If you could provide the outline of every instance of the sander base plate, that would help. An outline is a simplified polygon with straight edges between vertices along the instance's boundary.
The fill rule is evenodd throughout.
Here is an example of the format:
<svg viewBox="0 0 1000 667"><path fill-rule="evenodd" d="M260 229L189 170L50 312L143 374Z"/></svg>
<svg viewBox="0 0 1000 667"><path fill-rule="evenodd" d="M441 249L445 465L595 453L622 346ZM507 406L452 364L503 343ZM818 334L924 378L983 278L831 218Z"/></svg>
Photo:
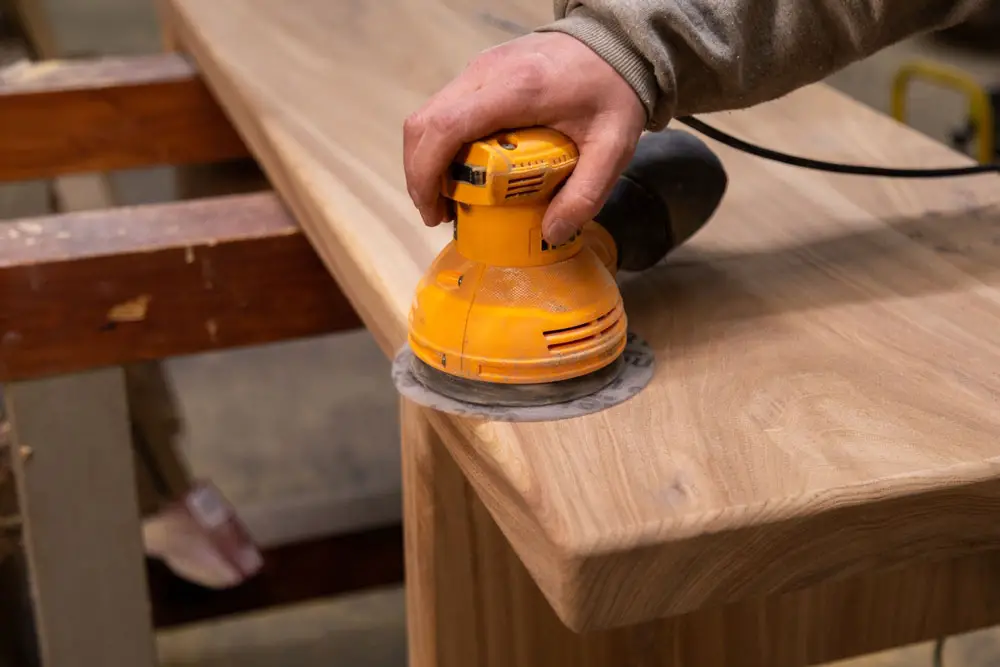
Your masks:
<svg viewBox="0 0 1000 667"><path fill-rule="evenodd" d="M648 345L636 335L630 332L625 350L613 363L591 374L563 382L528 385L493 384L454 377L432 368L417 359L410 348L404 345L395 358L392 370L394 384L402 395L422 406L461 416L480 417L495 421L512 422L551 421L581 416L603 410L624 402L639 393L652 379L654 367L654 355Z"/></svg>

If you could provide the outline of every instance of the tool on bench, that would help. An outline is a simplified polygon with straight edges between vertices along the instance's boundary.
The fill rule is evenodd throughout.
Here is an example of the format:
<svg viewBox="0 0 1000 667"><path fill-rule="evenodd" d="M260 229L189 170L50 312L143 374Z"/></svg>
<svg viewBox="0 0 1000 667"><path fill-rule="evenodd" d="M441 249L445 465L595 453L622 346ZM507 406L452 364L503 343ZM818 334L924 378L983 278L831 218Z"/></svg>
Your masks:
<svg viewBox="0 0 1000 667"><path fill-rule="evenodd" d="M724 166L707 145L693 135L673 129L642 135L633 158L600 213L567 243L554 247L544 243L541 225L549 201L577 165L578 151L570 139L551 129L537 127L499 133L464 146L443 183L443 193L456 204L454 239L442 250L420 282L410 312L408 341L393 361L393 379L400 393L421 405L456 414L510 421L552 420L583 415L617 405L639 392L652 377L653 355L643 341L630 332L615 277L618 270L642 271L658 263L707 223L721 201L728 182ZM898 168L837 163L789 155L736 138L688 115L676 120L729 147L768 160L807 169L856 176L931 179L990 174L1000 171L997 163L938 168Z"/></svg>
<svg viewBox="0 0 1000 667"><path fill-rule="evenodd" d="M615 277L618 270L639 271L652 267L701 228L717 209L727 185L726 171L714 153L696 136L675 130L643 135L632 159L600 213L567 243L552 247L542 237L542 222L549 202L577 165L578 149L567 137L552 129L538 127L499 133L464 146L443 183L443 194L455 203L454 238L439 254L419 284L410 314L408 343L397 358L393 374L402 393L439 409L518 420L578 415L621 402L641 389L652 374L652 357L642 341L628 333L628 321Z"/></svg>

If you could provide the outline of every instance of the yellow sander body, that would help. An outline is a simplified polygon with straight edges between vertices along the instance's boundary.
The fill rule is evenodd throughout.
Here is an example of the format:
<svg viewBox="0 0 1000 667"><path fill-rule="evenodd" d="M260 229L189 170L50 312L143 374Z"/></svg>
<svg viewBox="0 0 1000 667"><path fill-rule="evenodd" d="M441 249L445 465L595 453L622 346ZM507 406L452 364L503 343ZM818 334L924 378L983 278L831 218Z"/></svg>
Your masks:
<svg viewBox="0 0 1000 667"><path fill-rule="evenodd" d="M551 128L535 127L498 133L463 146L442 182L442 193L454 205L454 238L438 255L418 285L409 316L408 340L393 362L393 381L402 394L423 405L459 414L519 421L560 418L594 412L626 401L647 385L653 374L653 352L638 335L630 333L616 277L618 271L642 272L652 268L705 225L722 199L728 179L724 168L713 152L693 134L673 130L645 133L595 218L566 243L554 247L544 240L541 224L553 197L578 165L579 151L569 138Z"/></svg>
<svg viewBox="0 0 1000 667"><path fill-rule="evenodd" d="M455 236L436 258L418 286L410 313L408 344L421 367L413 369L431 388L467 401L514 405L563 400L594 390L614 378L611 367L626 348L627 321L616 280L617 251L610 233L593 221L567 243L551 247L542 236L542 220L554 194L572 172L578 161L578 149L567 137L554 130L538 127L496 134L464 146L443 182L443 195L455 202ZM592 381L571 384L566 381L587 377Z"/></svg>

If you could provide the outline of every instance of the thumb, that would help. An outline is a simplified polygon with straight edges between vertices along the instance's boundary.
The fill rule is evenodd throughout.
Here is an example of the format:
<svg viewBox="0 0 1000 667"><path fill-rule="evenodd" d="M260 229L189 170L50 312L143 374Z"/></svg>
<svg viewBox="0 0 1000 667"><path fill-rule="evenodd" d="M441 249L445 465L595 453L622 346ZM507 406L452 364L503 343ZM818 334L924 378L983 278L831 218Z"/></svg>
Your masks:
<svg viewBox="0 0 1000 667"><path fill-rule="evenodd" d="M575 170L549 205L542 223L543 236L548 243L555 245L563 243L598 214L620 175L627 165L634 151L634 145L616 136L605 136L580 146L580 156Z"/></svg>

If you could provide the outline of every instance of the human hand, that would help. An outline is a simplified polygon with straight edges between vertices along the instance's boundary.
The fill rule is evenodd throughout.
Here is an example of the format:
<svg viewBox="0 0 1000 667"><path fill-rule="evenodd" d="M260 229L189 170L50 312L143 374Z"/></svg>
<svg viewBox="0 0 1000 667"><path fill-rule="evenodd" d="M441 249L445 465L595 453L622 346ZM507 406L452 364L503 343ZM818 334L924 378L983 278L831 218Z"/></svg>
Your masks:
<svg viewBox="0 0 1000 667"><path fill-rule="evenodd" d="M630 85L607 63L583 43L570 36L556 32L529 34L481 53L464 71L404 122L404 167L409 194L428 227L451 220L445 200L440 196L440 182L449 165L464 144L501 130L543 125L558 130L574 141L581 153L576 169L550 204L543 222L543 235L550 244L561 244L599 212L621 172L626 168L646 123L646 111Z"/></svg>

